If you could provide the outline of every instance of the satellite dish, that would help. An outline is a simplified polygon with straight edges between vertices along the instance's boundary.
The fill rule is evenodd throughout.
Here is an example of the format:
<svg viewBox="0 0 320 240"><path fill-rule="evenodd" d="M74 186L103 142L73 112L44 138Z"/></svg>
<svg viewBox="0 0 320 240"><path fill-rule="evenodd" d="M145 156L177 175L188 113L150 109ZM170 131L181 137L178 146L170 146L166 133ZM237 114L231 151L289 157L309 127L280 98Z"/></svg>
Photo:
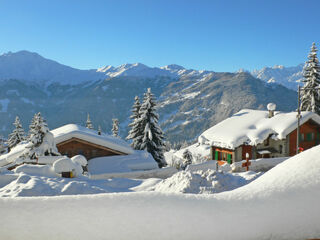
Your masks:
<svg viewBox="0 0 320 240"><path fill-rule="evenodd" d="M270 103L267 105L267 109L270 111L275 111L276 107L276 104L272 103Z"/></svg>

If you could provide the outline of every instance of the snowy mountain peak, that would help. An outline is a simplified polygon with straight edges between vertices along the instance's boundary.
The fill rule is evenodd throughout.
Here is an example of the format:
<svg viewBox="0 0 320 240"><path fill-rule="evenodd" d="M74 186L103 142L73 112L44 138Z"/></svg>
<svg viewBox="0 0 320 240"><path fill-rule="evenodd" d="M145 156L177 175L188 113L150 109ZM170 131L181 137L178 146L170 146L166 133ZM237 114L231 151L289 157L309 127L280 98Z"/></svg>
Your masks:
<svg viewBox="0 0 320 240"><path fill-rule="evenodd" d="M170 71L175 71L184 70L185 68L179 65L175 64L169 64L171 65L167 65L159 68Z"/></svg>
<svg viewBox="0 0 320 240"><path fill-rule="evenodd" d="M274 84L274 83L282 85L290 89L296 90L297 88L298 83L300 82L303 77L303 68L304 64L300 64L294 67L285 67L282 65L276 65L272 67L265 67L259 70L255 70L250 73L255 77L260 79L270 84Z"/></svg>
<svg viewBox="0 0 320 240"><path fill-rule="evenodd" d="M284 69L284 66L282 65L275 65L274 64L273 69Z"/></svg>

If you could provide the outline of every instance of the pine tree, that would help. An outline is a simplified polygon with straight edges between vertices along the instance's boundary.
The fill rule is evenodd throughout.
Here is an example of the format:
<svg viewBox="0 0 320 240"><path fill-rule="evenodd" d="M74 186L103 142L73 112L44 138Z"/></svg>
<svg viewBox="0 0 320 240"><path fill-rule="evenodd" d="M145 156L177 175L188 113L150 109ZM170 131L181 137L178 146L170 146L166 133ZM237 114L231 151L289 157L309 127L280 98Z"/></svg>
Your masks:
<svg viewBox="0 0 320 240"><path fill-rule="evenodd" d="M29 143L26 148L29 149L25 154L25 157L32 159L38 158L40 156L46 156L51 155L55 156L60 155L60 154L57 149L55 144L53 134L50 132L46 122L42 117L40 113L39 111L39 113L35 115L32 121L32 124L30 124L30 130L31 134L29 138L28 139Z"/></svg>
<svg viewBox="0 0 320 240"><path fill-rule="evenodd" d="M131 138L132 142L131 145L134 149L139 150L141 149L141 141L143 134L143 128L138 124L141 123L137 120L141 117L140 116L139 112L141 107L140 101L138 95L137 97L136 95L134 104L132 108L132 114L129 118L133 120L132 121L129 125L130 129L131 128L126 139L130 140Z"/></svg>
<svg viewBox="0 0 320 240"><path fill-rule="evenodd" d="M29 126L29 130L27 138L29 139L32 133L33 134L35 132L35 128L38 115L38 113L34 114L34 115Z"/></svg>
<svg viewBox="0 0 320 240"><path fill-rule="evenodd" d="M313 43L311 49L310 53L309 53L307 62L305 64L303 72L304 74L304 81L303 79L304 85L301 94L301 110L304 111L311 111L316 113L320 116L320 89L319 91L320 85L320 69L319 62L317 56L317 49L315 43Z"/></svg>
<svg viewBox="0 0 320 240"><path fill-rule="evenodd" d="M185 169L188 165L192 164L193 157L191 152L187 149L183 152L183 157L184 161L183 163Z"/></svg>
<svg viewBox="0 0 320 240"><path fill-rule="evenodd" d="M158 123L159 116L156 112L156 102L155 104L154 96L151 92L151 88L148 88L148 92L144 94L144 99L143 103L140 108L139 112L140 118L137 119L136 123L143 131L143 136L138 136L136 140L141 143L140 149L148 151L158 163L159 167L165 166L163 153L164 147L164 135Z"/></svg>
<svg viewBox="0 0 320 240"><path fill-rule="evenodd" d="M25 140L26 140L25 132L24 131L20 122L20 120L18 116L16 116L15 122L12 124L16 127L10 135L9 134L8 145L10 149L17 145L19 143Z"/></svg>
<svg viewBox="0 0 320 240"><path fill-rule="evenodd" d="M119 123L118 119L112 119L113 123L112 128L112 133L114 137L118 137L119 129Z"/></svg>
<svg viewBox="0 0 320 240"><path fill-rule="evenodd" d="M87 115L86 127L89 129L93 129L93 127L90 117L89 112Z"/></svg>

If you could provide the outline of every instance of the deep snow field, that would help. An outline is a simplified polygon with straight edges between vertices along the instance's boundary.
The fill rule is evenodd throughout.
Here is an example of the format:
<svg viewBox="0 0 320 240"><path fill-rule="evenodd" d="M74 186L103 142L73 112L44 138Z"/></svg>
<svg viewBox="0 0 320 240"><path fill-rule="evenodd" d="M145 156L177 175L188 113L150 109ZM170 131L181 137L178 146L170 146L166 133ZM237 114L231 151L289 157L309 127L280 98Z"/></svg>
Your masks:
<svg viewBox="0 0 320 240"><path fill-rule="evenodd" d="M81 189L85 189L92 184L88 189L97 188L111 193L46 197L0 197L0 213L2 217L0 221L0 235L2 239L162 239L297 239L320 238L320 146L317 146L281 163L261 176L251 172L238 174L235 186L228 185L230 191L212 194L181 194L181 192L192 192L196 193L219 192L224 179L231 176L210 171L194 172L179 172L166 180L153 179L143 180L115 179L108 181L78 179ZM47 185L59 193L68 194L76 193L77 186L72 179L54 179L49 177L33 176L23 173L1 173L1 195L18 196L22 192L26 192L27 187ZM191 184L195 182L189 179L197 179L203 181L198 188ZM236 189L238 182L246 183L252 180L252 182ZM207 184L212 180L218 180L213 186Z"/></svg>
<svg viewBox="0 0 320 240"><path fill-rule="evenodd" d="M217 172L210 169L206 171L201 170L195 171L181 171L164 180L157 178L139 179L117 178L97 180L89 178L85 176L74 178L65 178L57 177L49 165L34 165L24 164L11 171L7 171L0 173L0 197L45 196L71 195L82 194L114 193L119 192L150 191L157 191L167 193L197 193L210 194L234 189L247 184L262 174L260 173L251 172L237 173L229 173Z"/></svg>

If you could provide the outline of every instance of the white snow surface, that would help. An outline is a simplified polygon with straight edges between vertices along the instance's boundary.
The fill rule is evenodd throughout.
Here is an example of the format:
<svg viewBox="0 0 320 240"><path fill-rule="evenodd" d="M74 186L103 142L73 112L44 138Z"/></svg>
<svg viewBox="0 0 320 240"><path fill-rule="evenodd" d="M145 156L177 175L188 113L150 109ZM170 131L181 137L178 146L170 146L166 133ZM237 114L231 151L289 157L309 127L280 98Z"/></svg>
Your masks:
<svg viewBox="0 0 320 240"><path fill-rule="evenodd" d="M69 172L70 172L76 169L76 163L73 162L70 158L63 156L63 157L57 160L53 163L53 168L56 173Z"/></svg>
<svg viewBox="0 0 320 240"><path fill-rule="evenodd" d="M291 112L287 113L281 112L275 112L275 114L272 118L268 118L268 111L253 110L247 109L243 109L229 118L221 122L202 133L199 138L199 143L202 138L208 139L207 144L230 149L234 149L239 146L245 143L251 145L256 145L263 142L270 134L274 134L276 139L285 139L289 133L296 129L297 121L297 112ZM301 125L311 119L320 124L320 116L311 112L302 112Z"/></svg>
<svg viewBox="0 0 320 240"><path fill-rule="evenodd" d="M320 208L319 204L320 194L320 145L301 153L283 162L249 184L231 191L208 195L202 195L150 192L128 193L50 197L10 198L0 198L0 212L3 217L0 221L0 234L3 239L114 239L228 239L298 239L320 238Z"/></svg>
<svg viewBox="0 0 320 240"><path fill-rule="evenodd" d="M13 148L12 148L10 152L2 155L0 155L0 167L2 167L9 164L13 162L22 154L25 149L25 148L28 144L28 142L24 141L23 141Z"/></svg>
<svg viewBox="0 0 320 240"><path fill-rule="evenodd" d="M207 194L216 193L224 191L229 191L247 184L255 179L261 175L261 173L250 172L240 173L225 173L221 171L216 172L216 171L210 169L202 172L202 170L193 172L189 171L181 171L175 174L171 177L163 180L153 187L154 192L155 191L167 193L182 193Z"/></svg>
<svg viewBox="0 0 320 240"><path fill-rule="evenodd" d="M69 124L55 129L50 132L53 133L56 144L66 141L72 138L77 138L89 142L109 148L126 154L131 154L135 151L123 140L119 138L108 135L103 133L100 135L98 135L97 131L89 129L85 127L74 124Z"/></svg>
<svg viewBox="0 0 320 240"><path fill-rule="evenodd" d="M76 163L80 164L82 166L86 166L88 163L86 158L82 155L76 155L72 157L71 160Z"/></svg>
<svg viewBox="0 0 320 240"><path fill-rule="evenodd" d="M100 157L91 159L88 163L88 170L91 175L96 175L110 173L121 173L135 171L140 171L147 170L158 169L158 165L153 158L151 154L145 151L135 151L135 153L130 155L123 155L104 157Z"/></svg>

